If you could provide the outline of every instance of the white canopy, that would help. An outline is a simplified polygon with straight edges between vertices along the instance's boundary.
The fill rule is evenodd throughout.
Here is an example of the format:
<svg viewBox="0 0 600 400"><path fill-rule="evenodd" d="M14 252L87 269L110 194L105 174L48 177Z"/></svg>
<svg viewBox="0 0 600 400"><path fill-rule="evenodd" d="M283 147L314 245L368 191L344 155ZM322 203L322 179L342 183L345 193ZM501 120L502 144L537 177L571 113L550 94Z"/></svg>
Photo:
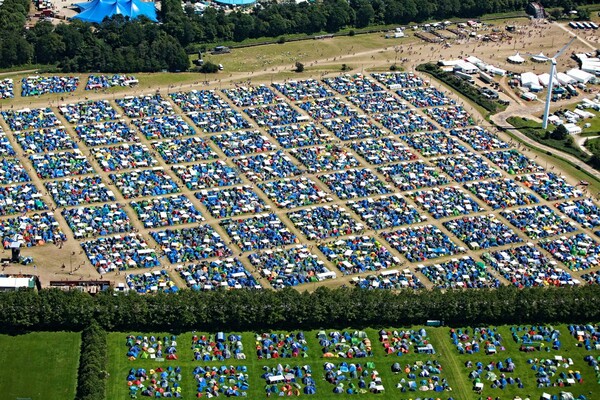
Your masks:
<svg viewBox="0 0 600 400"><path fill-rule="evenodd" d="M531 56L532 60L536 62L546 62L547 60L546 56L541 52L537 55Z"/></svg>
<svg viewBox="0 0 600 400"><path fill-rule="evenodd" d="M509 62L520 64L524 62L525 60L523 57L522 58L518 52L516 54L507 58Z"/></svg>

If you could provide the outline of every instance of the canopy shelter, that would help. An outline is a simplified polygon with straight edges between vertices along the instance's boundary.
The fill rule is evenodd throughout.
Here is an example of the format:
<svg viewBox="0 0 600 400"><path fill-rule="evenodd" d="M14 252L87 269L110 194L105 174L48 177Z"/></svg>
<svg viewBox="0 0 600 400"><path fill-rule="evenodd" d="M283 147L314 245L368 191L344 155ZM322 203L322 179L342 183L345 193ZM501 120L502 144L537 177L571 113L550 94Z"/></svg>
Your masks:
<svg viewBox="0 0 600 400"><path fill-rule="evenodd" d="M518 52L516 54L507 58L508 61L515 64L521 64L526 61L525 60L523 57L522 58Z"/></svg>
<svg viewBox="0 0 600 400"><path fill-rule="evenodd" d="M93 23L101 23L106 17L110 17L116 14L120 14L126 17L133 19L144 16L153 21L157 22L156 10L153 2L144 2L140 0L94 0L89 2L75 4L82 11L74 17L83 21Z"/></svg>

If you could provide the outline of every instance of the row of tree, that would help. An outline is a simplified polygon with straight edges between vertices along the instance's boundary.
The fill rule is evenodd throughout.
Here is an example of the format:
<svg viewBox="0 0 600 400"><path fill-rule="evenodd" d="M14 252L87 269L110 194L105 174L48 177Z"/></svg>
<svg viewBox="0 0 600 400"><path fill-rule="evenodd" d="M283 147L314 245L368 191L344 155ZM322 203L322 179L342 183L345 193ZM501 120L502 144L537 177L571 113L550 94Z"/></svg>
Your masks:
<svg viewBox="0 0 600 400"><path fill-rule="evenodd" d="M372 291L346 288L334 289L320 288L311 293L288 289L284 290L195 292L187 290L175 294L146 296L103 293L93 297L85 293L54 290L8 292L0 293L0 330L16 332L27 330L81 330L95 320L107 330L176 331L204 330L261 331L267 329L297 329L383 327L422 324L429 319L443 320L448 324L459 326L469 325L574 322L600 321L600 285L568 288L529 288L520 290L513 287L503 287L493 290L443 291L401 291L396 293L382 290Z"/></svg>
<svg viewBox="0 0 600 400"><path fill-rule="evenodd" d="M91 323L82 330L82 340L78 372L76 400L104 400L106 397L105 392L106 388L107 366L108 361L107 354L107 334L95 321L91 321Z"/></svg>

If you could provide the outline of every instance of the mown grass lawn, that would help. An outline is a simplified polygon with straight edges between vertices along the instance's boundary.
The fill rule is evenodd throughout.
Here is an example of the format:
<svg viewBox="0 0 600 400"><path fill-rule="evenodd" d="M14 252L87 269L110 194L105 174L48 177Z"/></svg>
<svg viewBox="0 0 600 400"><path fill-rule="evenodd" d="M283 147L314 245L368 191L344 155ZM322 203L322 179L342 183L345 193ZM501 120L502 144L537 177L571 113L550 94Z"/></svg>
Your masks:
<svg viewBox="0 0 600 400"><path fill-rule="evenodd" d="M0 398L7 400L13 400L19 398L29 398L33 400L66 399L73 399L75 394L81 339L80 333L55 332L35 332L16 336L0 335Z"/></svg>

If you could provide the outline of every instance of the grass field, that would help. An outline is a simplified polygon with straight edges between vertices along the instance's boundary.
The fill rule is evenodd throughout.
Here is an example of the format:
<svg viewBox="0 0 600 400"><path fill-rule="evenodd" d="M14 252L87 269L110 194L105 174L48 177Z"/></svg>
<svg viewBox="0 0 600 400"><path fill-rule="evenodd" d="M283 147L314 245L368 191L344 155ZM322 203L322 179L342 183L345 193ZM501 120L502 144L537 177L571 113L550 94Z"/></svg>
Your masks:
<svg viewBox="0 0 600 400"><path fill-rule="evenodd" d="M503 337L504 350L495 355L486 355L484 351L470 355L460 355L450 339L449 328L427 328L427 334L436 351L435 355L416 354L412 351L400 357L395 354L386 355L379 339L378 330L372 329L365 330L373 346L373 357L351 360L321 357L322 352L316 337L317 331L305 332L308 346L308 357L264 360L258 360L255 351L255 333L242 333L242 339L247 360L227 360L223 362L194 362L191 347L191 332L177 336L179 360L160 362L146 360L129 361L126 356L127 348L125 344L126 333L109 333L109 377L107 399L122 399L128 397L127 376L130 368L152 368L172 366L181 366L183 398L196 397L195 384L192 371L195 366L245 365L248 369L249 381L248 399L265 398L265 382L261 377L264 365L272 367L278 364L296 366L311 365L318 393L312 398L326 399L343 398L347 396L333 394L333 386L324 380L323 362L339 363L343 361L364 363L372 360L386 390L383 394L366 394L360 397L402 400L428 396L441 399L478 399L479 395L472 390L472 381L469 377L470 370L464 366L467 361L480 362L485 366L492 361L497 362L512 358L516 366L514 373L506 375L521 378L524 388L520 389L515 384L503 389L491 389L489 381L482 379L485 386L482 395L510 399L517 396L539 399L542 393L559 394L561 390L571 391L576 397L582 394L593 400L600 391L599 384L592 367L582 360L585 355L600 356L600 351L588 351L576 346L576 340L569 333L566 325L557 326L561 333L562 348L558 350L524 353L519 351L519 345L513 340L508 326L497 328ZM391 371L391 365L398 361L404 370L405 365L436 360L441 363L442 371L440 378L446 378L452 388L452 392L401 392L395 385L407 375L403 372L396 374ZM581 372L584 381L567 388L557 387L537 388L535 372L527 362L528 359L553 358L558 355L572 359L574 364L567 369L559 368L558 373L570 370ZM417 384L422 379L417 376ZM556 381L558 374L551 381ZM499 377L501 372L495 370Z"/></svg>
<svg viewBox="0 0 600 400"><path fill-rule="evenodd" d="M80 333L50 332L37 332L15 336L0 335L0 372L0 398L7 400L13 400L19 398L25 398L34 400L67 399L74 399L75 393L81 338Z"/></svg>

